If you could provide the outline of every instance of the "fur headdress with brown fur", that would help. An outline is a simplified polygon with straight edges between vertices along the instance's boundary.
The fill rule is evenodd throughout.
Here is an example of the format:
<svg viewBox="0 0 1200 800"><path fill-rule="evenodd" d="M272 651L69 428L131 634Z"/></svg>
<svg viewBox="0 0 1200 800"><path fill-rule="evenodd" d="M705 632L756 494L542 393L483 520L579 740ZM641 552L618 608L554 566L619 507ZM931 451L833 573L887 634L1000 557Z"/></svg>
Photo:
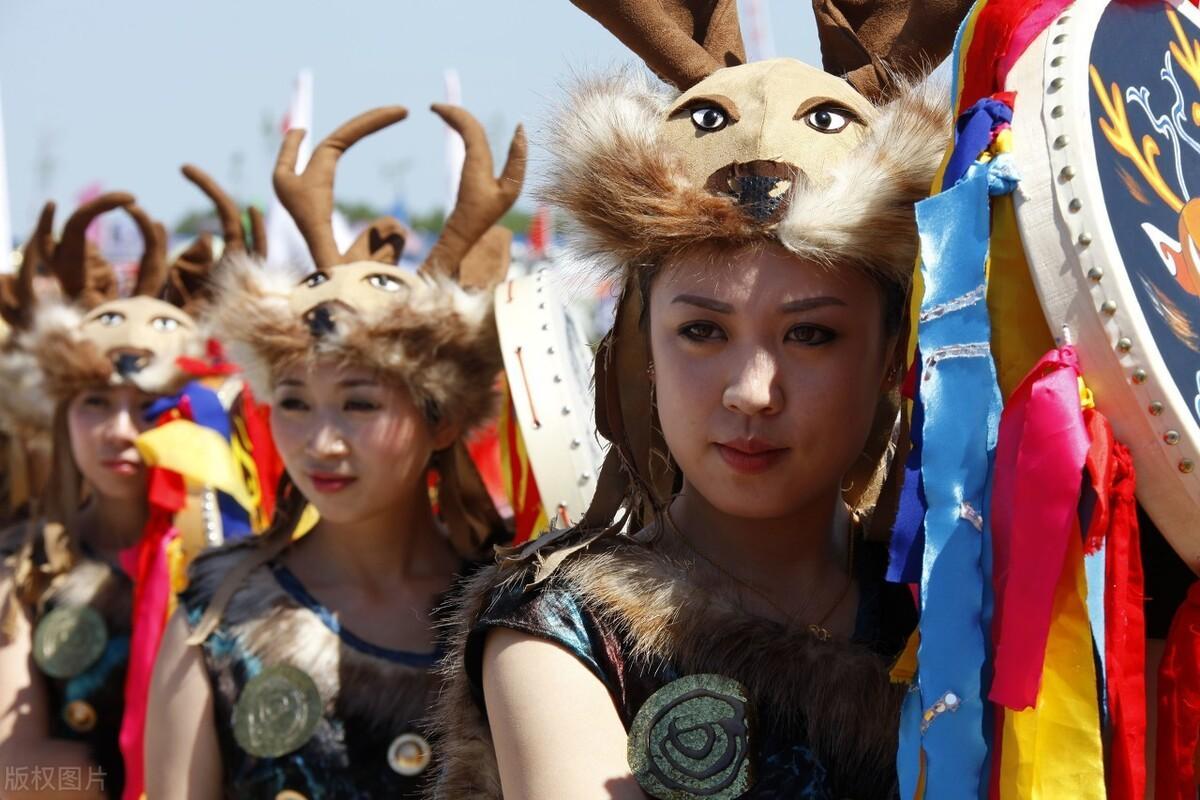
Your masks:
<svg viewBox="0 0 1200 800"><path fill-rule="evenodd" d="M462 109L435 105L434 110L465 136L467 153L457 207L425 264L416 275L396 267L404 242L403 225L389 217L375 222L342 254L334 241L332 227L334 172L339 155L361 138L406 118L407 110L397 106L372 110L352 119L318 145L302 175L294 172L302 130L288 133L275 170L275 189L309 245L317 270L303 273L286 265L256 264L244 256L227 259L218 270L218 300L211 312L212 326L258 396L267 397L282 370L328 358L373 370L384 379L406 387L441 419L450 419L465 432L485 421L493 409L493 383L502 366L491 307L491 289L507 270L507 257L478 270L470 252L515 200L523 178L525 154L524 136L519 128L500 179L493 178L490 152L480 125Z"/></svg>
<svg viewBox="0 0 1200 800"><path fill-rule="evenodd" d="M453 544L463 556L474 556L499 528L499 518L465 449L465 434L482 423L495 411L495 380L503 366L492 309L491 290L508 272L510 233L494 225L516 200L524 177L526 144L519 126L500 177L494 177L491 154L482 126L462 108L436 105L432 109L463 137L467 151L456 206L423 266L414 274L396 266L404 249L405 231L402 223L386 217L372 223L344 253L337 245L332 228L334 175L340 155L358 140L404 119L408 111L398 105L370 110L348 121L318 144L302 174L295 171L303 130L290 130L282 145L273 177L277 195L305 239L317 270L257 262L241 254L223 259L216 271L216 294L207 319L257 396L268 398L283 370L310 366L323 359L370 369L384 381L407 388L431 419L450 422L463 434L454 445L433 455L439 478L439 504ZM218 619L230 592L263 559L272 557L291 539L285 516L278 513L272 531L277 537L244 563L212 605L194 637L202 638Z"/></svg>
<svg viewBox="0 0 1200 800"><path fill-rule="evenodd" d="M641 519L659 512L678 479L677 470L651 455L667 451L656 423L646 369L650 358L639 326L646 274L689 248L776 242L812 264L862 270L880 284L896 313L910 282L917 248L914 204L926 195L951 130L942 91L928 82L914 83L949 52L956 26L969 5L965 0L937 0L915 6L902 0L822 0L816 4L826 72L787 58L746 64L734 0L571 0L627 44L668 86L627 74L579 84L551 131L552 166L543 195L572 218L575 253L624 285L614 327L602 343L596 357L597 427L613 445L586 521L609 525L623 505ZM858 512L869 513L879 497L897 421L898 393L881 396L870 441L847 479L854 488L845 498Z"/></svg>

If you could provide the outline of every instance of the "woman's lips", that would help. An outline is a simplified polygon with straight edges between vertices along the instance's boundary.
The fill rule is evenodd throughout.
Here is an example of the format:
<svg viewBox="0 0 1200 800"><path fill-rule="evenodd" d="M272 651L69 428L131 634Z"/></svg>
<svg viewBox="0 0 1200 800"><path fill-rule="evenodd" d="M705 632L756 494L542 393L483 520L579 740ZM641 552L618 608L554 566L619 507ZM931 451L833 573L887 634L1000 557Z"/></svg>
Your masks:
<svg viewBox="0 0 1200 800"><path fill-rule="evenodd" d="M717 451L728 466L738 472L746 474L756 474L768 470L786 454L789 448L775 446L771 444L755 440L744 440L740 439L715 444Z"/></svg>
<svg viewBox="0 0 1200 800"><path fill-rule="evenodd" d="M308 477L311 481L315 489L319 492L327 494L337 493L343 490L357 479L353 477L332 474L316 473L310 473Z"/></svg>
<svg viewBox="0 0 1200 800"><path fill-rule="evenodd" d="M137 474L141 466L139 462L125 459L112 459L102 461L102 465L107 469L117 474L124 476L131 476Z"/></svg>

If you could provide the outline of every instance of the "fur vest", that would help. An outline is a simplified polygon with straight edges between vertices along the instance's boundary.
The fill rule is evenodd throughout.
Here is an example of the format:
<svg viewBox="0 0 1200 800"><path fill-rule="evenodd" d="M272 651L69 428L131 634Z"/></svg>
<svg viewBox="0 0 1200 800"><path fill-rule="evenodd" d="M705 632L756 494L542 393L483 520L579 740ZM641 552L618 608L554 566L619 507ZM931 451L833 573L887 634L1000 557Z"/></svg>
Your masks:
<svg viewBox="0 0 1200 800"><path fill-rule="evenodd" d="M499 800L502 796L492 738L483 710L477 662L479 645L470 641L478 622L505 593L566 591L579 597L588 615L615 640L626 665L621 685L630 686L649 676L652 690L677 676L713 673L740 681L761 718L785 740L805 743L826 773L834 797L881 798L893 796L899 708L904 689L889 682L888 668L915 620L910 602L882 583L881 553L859 568L861 604L872 603L881 615L879 630L891 632L868 642L819 641L807 632L748 614L733 587L647 545L623 538L605 537L567 557L543 585L530 586L534 569L528 561L514 567L495 566L478 573L457 598L449 651L442 670L446 683L435 710L435 743L441 766L430 797L436 800ZM626 726L645 696L613 696Z"/></svg>
<svg viewBox="0 0 1200 800"><path fill-rule="evenodd" d="M213 690L215 717L222 752L224 793L229 797L271 797L288 789L313 800L322 797L415 797L424 781L429 753L421 724L438 683L432 667L438 654L418 654L381 648L357 638L311 596L287 570L269 562L255 569L231 598L216 630L203 643L204 660ZM247 751L237 733L239 701L256 676L277 667L293 668L309 678L317 694L314 726L308 735L283 746L288 751L274 756ZM180 597L191 625L196 625L224 577L257 543L251 541L228 545L200 556L191 566L189 587ZM398 748L404 740L424 745L415 765ZM285 740L290 734L286 725L281 732Z"/></svg>

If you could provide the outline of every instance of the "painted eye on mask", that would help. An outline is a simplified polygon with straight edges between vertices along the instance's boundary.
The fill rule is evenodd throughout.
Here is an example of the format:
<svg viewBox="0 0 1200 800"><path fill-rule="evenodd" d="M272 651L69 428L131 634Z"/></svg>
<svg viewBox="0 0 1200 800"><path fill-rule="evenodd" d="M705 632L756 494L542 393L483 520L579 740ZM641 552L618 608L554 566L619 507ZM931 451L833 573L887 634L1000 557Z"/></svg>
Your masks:
<svg viewBox="0 0 1200 800"><path fill-rule="evenodd" d="M366 281L369 285L380 290L393 293L399 291L403 288L403 284L398 280L391 276L377 273L367 276Z"/></svg>
<svg viewBox="0 0 1200 800"><path fill-rule="evenodd" d="M110 311L100 315L97 319L101 325L108 327L114 327L119 325L125 321L125 315L118 312Z"/></svg>
<svg viewBox="0 0 1200 800"><path fill-rule="evenodd" d="M852 118L844 112L831 108L818 108L805 115L804 120L811 128L823 133L838 133L847 127Z"/></svg>
<svg viewBox="0 0 1200 800"><path fill-rule="evenodd" d="M151 325L154 330L162 332L170 332L179 329L181 323L177 320L169 317L157 317L151 320Z"/></svg>
<svg viewBox="0 0 1200 800"><path fill-rule="evenodd" d="M691 110L691 118L695 127L699 130L707 132L719 131L728 124L728 116L724 111L714 106L704 106Z"/></svg>
<svg viewBox="0 0 1200 800"><path fill-rule="evenodd" d="M329 280L329 276L322 272L315 272L303 280L302 285L308 288L314 288L328 281Z"/></svg>

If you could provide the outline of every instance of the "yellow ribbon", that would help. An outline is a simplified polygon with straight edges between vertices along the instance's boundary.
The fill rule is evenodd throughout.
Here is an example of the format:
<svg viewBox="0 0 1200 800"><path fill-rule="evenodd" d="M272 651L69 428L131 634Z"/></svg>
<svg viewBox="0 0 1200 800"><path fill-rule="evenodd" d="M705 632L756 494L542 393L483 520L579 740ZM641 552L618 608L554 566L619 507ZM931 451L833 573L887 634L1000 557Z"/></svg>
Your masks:
<svg viewBox="0 0 1200 800"><path fill-rule="evenodd" d="M1033 708L1018 712L1000 708L1004 716L999 781L999 800L1105 800L1106 794L1093 645L1086 603L1087 591L1081 538L1077 533L1070 538L1065 568L1057 586L1052 609L1053 616L1037 703Z"/></svg>
<svg viewBox="0 0 1200 800"><path fill-rule="evenodd" d="M227 440L217 432L185 419L176 419L141 434L134 443L147 466L161 468L178 473L192 485L208 486L224 492L250 513L254 510L254 502L246 488L232 450Z"/></svg>

